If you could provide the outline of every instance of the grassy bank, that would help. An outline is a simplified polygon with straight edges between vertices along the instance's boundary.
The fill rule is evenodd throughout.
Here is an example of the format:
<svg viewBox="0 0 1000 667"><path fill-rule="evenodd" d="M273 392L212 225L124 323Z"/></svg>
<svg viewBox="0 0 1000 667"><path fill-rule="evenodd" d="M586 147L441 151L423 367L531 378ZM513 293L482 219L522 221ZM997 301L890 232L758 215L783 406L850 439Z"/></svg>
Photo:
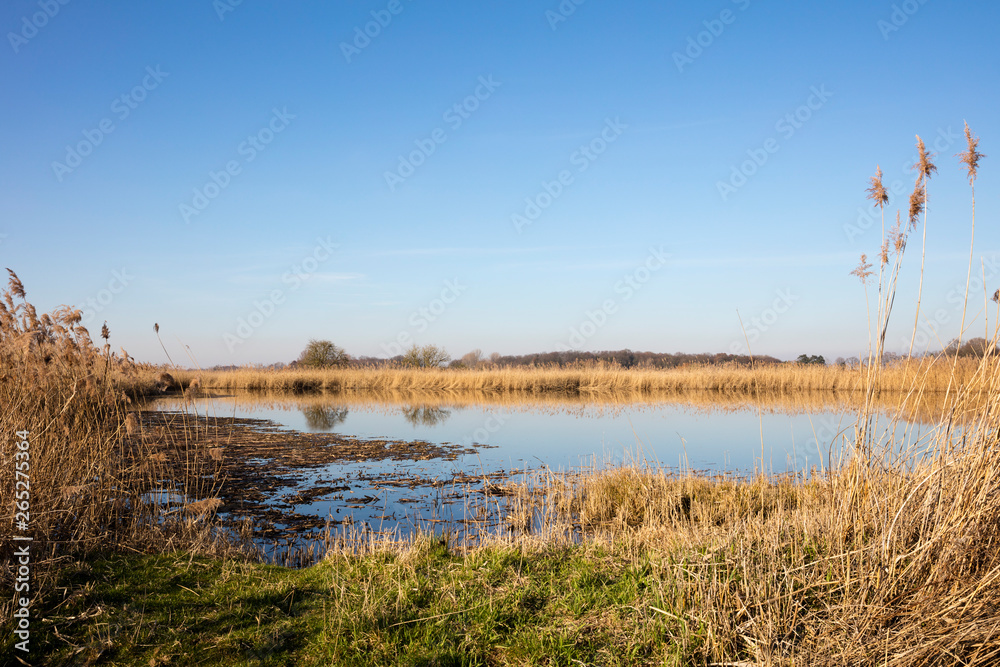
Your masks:
<svg viewBox="0 0 1000 667"><path fill-rule="evenodd" d="M50 640L44 650L56 663L79 664L96 659L112 664L289 665L572 664L572 660L604 665L679 664L706 643L705 629L690 628L651 607L673 607L673 601L658 598L659 565L631 561L595 547L533 551L498 546L459 556L427 540L408 547L388 547L363 556L336 555L307 570L291 570L254 564L194 558L184 554L120 557L88 564L66 573L66 583L92 582L87 590L58 609L42 632Z"/></svg>

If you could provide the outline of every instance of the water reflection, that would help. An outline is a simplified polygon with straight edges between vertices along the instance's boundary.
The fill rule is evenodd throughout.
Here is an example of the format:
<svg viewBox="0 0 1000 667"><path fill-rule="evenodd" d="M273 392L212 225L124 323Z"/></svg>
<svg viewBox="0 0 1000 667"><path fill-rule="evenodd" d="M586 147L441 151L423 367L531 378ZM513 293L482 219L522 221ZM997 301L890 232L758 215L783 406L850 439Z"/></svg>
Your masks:
<svg viewBox="0 0 1000 667"><path fill-rule="evenodd" d="M595 460L609 464L622 461L627 451L634 448L666 465L718 471L759 469L776 472L827 467L853 433L857 413L850 392L809 392L751 397L708 392L660 396L602 398L553 394L542 396L476 393L411 394L343 394L293 395L240 394L197 398L193 406L198 414L266 419L290 430L331 433L366 439L472 444L490 447L474 459L475 467L496 468L543 463L551 467L571 467ZM898 410L887 404L868 431L895 441L911 441L941 414L941 398L929 395ZM192 405L182 398L157 399L155 409L186 410ZM885 398L899 403L898 395Z"/></svg>
<svg viewBox="0 0 1000 667"><path fill-rule="evenodd" d="M340 406L321 404L307 404L302 407L302 412L310 431L319 432L328 432L333 430L348 419L348 409L344 407Z"/></svg>
<svg viewBox="0 0 1000 667"><path fill-rule="evenodd" d="M708 392L658 396L603 396L466 393L418 394L342 394L291 395L236 394L203 396L191 401L178 397L158 398L150 407L160 410L193 411L205 420L206 428L226 427L223 418L267 420L276 427L261 431L262 459L247 458L248 472L267 482L267 456L274 456L273 440L283 430L326 433L316 447L352 447L353 442L395 447L400 456L361 456L312 467L298 454L295 484L265 498L273 514L261 515L262 526L292 512L308 519L309 530L330 526L404 531L447 523L452 527L476 518L480 508L498 503L488 490L505 479L519 479L529 470L567 471L592 470L625 463L676 472L705 471L711 474L800 473L828 468L848 454L858 418L852 393L802 392L761 397ZM906 410L893 411L891 401L899 402L899 396L887 396L885 410L879 411L867 429L881 440L905 445L926 440L927 422L941 413L941 398L925 396ZM449 459L428 451L451 444L476 450ZM313 539L317 533L305 533L304 539Z"/></svg>
<svg viewBox="0 0 1000 667"><path fill-rule="evenodd" d="M407 422L415 427L420 426L434 426L442 424L451 417L451 410L443 408L424 405L417 406L406 406L401 409L403 415Z"/></svg>

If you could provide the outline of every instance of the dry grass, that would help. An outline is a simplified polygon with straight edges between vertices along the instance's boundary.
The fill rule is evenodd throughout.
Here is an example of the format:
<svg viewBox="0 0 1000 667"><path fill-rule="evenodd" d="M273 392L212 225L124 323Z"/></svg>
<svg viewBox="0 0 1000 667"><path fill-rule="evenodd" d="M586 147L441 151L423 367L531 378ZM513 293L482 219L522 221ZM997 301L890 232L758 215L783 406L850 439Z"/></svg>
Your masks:
<svg viewBox="0 0 1000 667"><path fill-rule="evenodd" d="M591 366L572 368L563 367L460 369L416 369L381 367L316 370L266 370L250 368L220 371L171 371L184 386L198 377L204 389L291 393L475 392L486 394L523 394L575 393L602 398L606 395L677 394L687 392L707 391L733 395L786 394L814 391L834 391L861 395L866 386L866 376L862 370L836 366L785 364L750 368L724 365L684 367L670 370L623 368L595 363ZM952 377L951 364L941 359L928 358L908 363L893 364L882 371L876 389L885 392L909 392L918 386L924 392L945 391ZM960 359L955 369L955 379L962 384L975 372L975 360Z"/></svg>
<svg viewBox="0 0 1000 667"><path fill-rule="evenodd" d="M513 532L528 533L518 539L543 545L578 541L601 544L638 563L653 558L657 565L658 594L675 617L702 622L712 634L701 659L718 662L738 657L762 665L806 664L869 665L998 664L1000 651L1000 363L985 360L970 384L949 398L948 413L966 418L938 424L924 453L894 453L892 441L878 443L870 459L855 457L834 472L805 478L716 478L672 475L642 463L580 475L540 475L516 488L507 520Z"/></svg>
<svg viewBox="0 0 1000 667"><path fill-rule="evenodd" d="M637 561L659 554L659 597L672 603L662 611L683 626L694 620L710 633L702 654L693 656L705 662L747 660L756 665L1000 665L1000 359L992 355L963 367L957 359L929 365L911 362L887 368L873 363L853 390L862 397L850 455L831 471L804 477L733 479L667 475L660 469L640 464L568 477L547 475L517 488L510 513L513 529L531 530L541 541L574 540L609 544ZM872 355L879 359L896 292L896 279L906 243L890 238L882 248ZM897 441L905 408L944 388L942 416L919 446L899 452ZM896 409L885 414L874 397L895 386ZM918 190L935 169L922 146ZM866 283L870 275L863 255L856 274ZM977 147L969 134L969 154ZM991 343L999 342L996 328Z"/></svg>
<svg viewBox="0 0 1000 667"><path fill-rule="evenodd" d="M98 551L113 549L153 549L169 544L191 546L200 543L210 549L217 540L210 525L181 518L170 519L146 495L159 488L165 476L162 463L148 447L132 408L134 397L154 388L148 378L156 372L152 367L136 365L125 353L113 353L107 342L99 349L81 323L81 311L64 307L40 316L26 299L23 285L12 271L8 288L0 297L0 429L5 435L0 446L0 468L8 482L0 486L0 503L6 528L0 536L0 548L7 558L13 551L13 535L31 535L32 598L43 590L54 565ZM179 480L192 494L203 485L199 479ZM13 568L4 567L2 581L13 589ZM27 431L27 451L19 447L15 433ZM22 508L27 518L26 530L14 525ZM101 336L111 337L105 326Z"/></svg>

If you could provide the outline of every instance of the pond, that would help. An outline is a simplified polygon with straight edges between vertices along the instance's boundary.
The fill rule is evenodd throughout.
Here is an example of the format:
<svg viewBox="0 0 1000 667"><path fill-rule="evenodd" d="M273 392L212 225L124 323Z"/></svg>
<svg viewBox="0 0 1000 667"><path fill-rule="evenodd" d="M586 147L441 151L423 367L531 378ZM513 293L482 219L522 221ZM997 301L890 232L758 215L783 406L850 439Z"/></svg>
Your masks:
<svg viewBox="0 0 1000 667"><path fill-rule="evenodd" d="M308 439L308 448L326 450L330 455L304 455L277 470L267 468L268 450L243 458L243 467L258 466L259 476L279 478L256 508L266 507L277 529L300 535L342 525L402 534L427 525L467 526L476 523L491 489L525 477L530 470L570 471L639 462L681 472L745 475L759 471L770 474L821 469L838 460L840 445L854 434L855 414L837 395L821 393L758 402L705 393L659 399L636 397L605 397L597 401L574 396L498 398L463 394L451 396L363 396L351 395L269 396L242 394L188 399L178 397L155 399L152 409L167 413L184 413L208 420L249 420L254 429L265 425L271 443L282 434ZM925 431L920 418L896 422L894 440L916 443ZM291 451L305 451L300 444L277 445ZM238 515L235 503L228 510Z"/></svg>

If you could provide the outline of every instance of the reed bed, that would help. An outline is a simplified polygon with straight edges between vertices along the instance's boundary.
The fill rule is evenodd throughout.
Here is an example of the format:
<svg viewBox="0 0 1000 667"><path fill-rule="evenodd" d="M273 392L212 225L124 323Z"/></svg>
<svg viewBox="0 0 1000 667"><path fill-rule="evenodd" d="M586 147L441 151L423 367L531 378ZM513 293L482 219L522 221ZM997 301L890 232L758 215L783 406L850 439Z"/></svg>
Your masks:
<svg viewBox="0 0 1000 667"><path fill-rule="evenodd" d="M941 422L922 452L895 452L891 441L881 442L870 459L852 458L825 475L748 478L673 475L642 461L623 467L570 475L542 474L514 488L508 516L511 527L534 536L540 546L581 540L602 545L636 564L653 563L655 587L641 602L647 609L666 609L673 642L691 643L688 623L702 623L712 636L696 652L700 661L747 660L747 664L930 665L940 664L989 665L1000 659L1000 363L987 359L978 370L974 382L949 401L949 413L969 416L959 423Z"/></svg>
<svg viewBox="0 0 1000 667"><path fill-rule="evenodd" d="M169 371L184 385L198 377L205 389L257 391L274 393L427 392L476 392L484 394L518 393L523 394L570 393L598 396L620 394L674 394L699 391L733 394L793 393L815 391L834 391L849 394L863 394L867 387L865 369L859 368L789 363L754 367L727 365L692 366L666 370L634 368L628 369L602 364L576 368L558 367L502 367L479 369L364 367L358 368L269 370L249 368L231 370ZM977 363L971 359L959 359L953 369L949 359L928 357L889 365L882 370L875 390L879 392L908 392L919 383L926 392L945 391L952 381L963 383L974 373Z"/></svg>
<svg viewBox="0 0 1000 667"><path fill-rule="evenodd" d="M101 330L102 345L98 346L81 323L81 312L66 306L40 315L26 297L25 288L14 272L9 270L9 286L0 296L0 427L4 435L0 449L0 468L5 482L0 487L0 505L3 509L4 530L0 535L0 551L7 560L23 542L14 542L14 536L30 537L32 587L28 597L35 601L65 563L107 550L147 550L172 545L214 551L222 542L211 524L190 515L167 516L163 507L149 499L166 484L196 500L211 483L199 477L198 457L193 451L190 462L191 477L170 481L161 460L146 442L135 414L137 399L155 389L149 378L155 369L135 363L125 352L112 352L110 344L111 333L106 325ZM4 567L0 578L6 590L13 591L14 567ZM9 598L0 607L6 613L12 608Z"/></svg>

